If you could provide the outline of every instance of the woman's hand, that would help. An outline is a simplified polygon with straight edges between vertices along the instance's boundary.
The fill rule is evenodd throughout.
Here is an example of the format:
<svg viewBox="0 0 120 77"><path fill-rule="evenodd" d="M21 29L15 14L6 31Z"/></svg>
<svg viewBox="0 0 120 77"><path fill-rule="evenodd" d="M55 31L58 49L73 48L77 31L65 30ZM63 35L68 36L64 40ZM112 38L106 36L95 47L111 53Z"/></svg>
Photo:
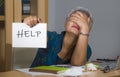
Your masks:
<svg viewBox="0 0 120 77"><path fill-rule="evenodd" d="M78 36L73 33L69 32L66 32L64 37L62 45L62 49L61 50L58 54L59 57L65 60L70 59L70 58L72 54L73 49L77 41L78 37Z"/></svg>
<svg viewBox="0 0 120 77"><path fill-rule="evenodd" d="M23 21L23 23L24 23L31 27L35 26L36 24L42 22L41 19L35 16L28 16L30 17L26 17Z"/></svg>
<svg viewBox="0 0 120 77"><path fill-rule="evenodd" d="M70 21L74 22L76 24L80 27L79 32L86 33L84 34L89 34L90 28L91 28L90 23L90 17L89 17L83 13L81 12L76 11L76 12L70 15Z"/></svg>

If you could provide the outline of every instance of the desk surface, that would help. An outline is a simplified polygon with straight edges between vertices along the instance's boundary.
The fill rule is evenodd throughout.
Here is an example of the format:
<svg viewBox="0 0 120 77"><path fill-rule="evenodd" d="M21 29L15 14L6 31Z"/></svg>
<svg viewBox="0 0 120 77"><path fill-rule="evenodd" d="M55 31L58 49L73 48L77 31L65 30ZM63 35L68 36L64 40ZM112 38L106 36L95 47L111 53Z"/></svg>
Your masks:
<svg viewBox="0 0 120 77"><path fill-rule="evenodd" d="M104 73L100 71L96 71L91 73L92 74L87 74L83 76L79 76L82 77L120 77L120 70L116 70L118 71L112 71L108 73ZM32 77L32 76L22 72L16 71L9 71L7 72L0 72L0 77ZM61 76L48 75L41 75L37 76L33 76L36 77L59 77ZM62 75L62 77L63 77L63 76Z"/></svg>

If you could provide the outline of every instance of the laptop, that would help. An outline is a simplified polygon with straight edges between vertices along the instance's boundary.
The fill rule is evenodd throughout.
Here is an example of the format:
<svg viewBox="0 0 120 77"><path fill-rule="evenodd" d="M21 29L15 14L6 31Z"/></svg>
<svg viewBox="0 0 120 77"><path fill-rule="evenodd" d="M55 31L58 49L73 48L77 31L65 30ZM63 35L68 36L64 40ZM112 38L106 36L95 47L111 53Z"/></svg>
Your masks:
<svg viewBox="0 0 120 77"><path fill-rule="evenodd" d="M97 59L97 60L102 62L100 64L99 62L100 69L105 73L106 73L112 70L116 70L120 69L120 56L117 60L113 60L105 59Z"/></svg>
<svg viewBox="0 0 120 77"><path fill-rule="evenodd" d="M115 67L116 70L120 69L120 56L117 61L116 68Z"/></svg>

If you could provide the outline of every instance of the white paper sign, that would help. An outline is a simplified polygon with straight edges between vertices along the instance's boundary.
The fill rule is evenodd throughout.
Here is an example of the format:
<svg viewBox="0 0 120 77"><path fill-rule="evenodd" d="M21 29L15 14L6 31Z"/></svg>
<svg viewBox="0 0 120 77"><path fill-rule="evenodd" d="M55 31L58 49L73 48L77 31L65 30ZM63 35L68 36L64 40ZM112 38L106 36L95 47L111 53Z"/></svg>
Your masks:
<svg viewBox="0 0 120 77"><path fill-rule="evenodd" d="M12 47L19 47L34 48L46 48L47 46L47 24L45 23L40 23L33 27L32 28L27 25L24 23L13 23L12 26Z"/></svg>

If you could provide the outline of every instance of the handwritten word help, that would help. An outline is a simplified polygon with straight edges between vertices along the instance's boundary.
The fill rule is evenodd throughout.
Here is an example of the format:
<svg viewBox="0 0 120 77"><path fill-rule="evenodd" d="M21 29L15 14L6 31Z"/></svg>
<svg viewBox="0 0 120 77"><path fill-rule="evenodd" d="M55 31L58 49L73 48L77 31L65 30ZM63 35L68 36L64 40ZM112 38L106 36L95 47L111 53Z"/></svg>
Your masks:
<svg viewBox="0 0 120 77"><path fill-rule="evenodd" d="M16 34L18 38L29 37L39 37L41 33L41 31L33 31L21 29L22 30L18 30L17 34Z"/></svg>

